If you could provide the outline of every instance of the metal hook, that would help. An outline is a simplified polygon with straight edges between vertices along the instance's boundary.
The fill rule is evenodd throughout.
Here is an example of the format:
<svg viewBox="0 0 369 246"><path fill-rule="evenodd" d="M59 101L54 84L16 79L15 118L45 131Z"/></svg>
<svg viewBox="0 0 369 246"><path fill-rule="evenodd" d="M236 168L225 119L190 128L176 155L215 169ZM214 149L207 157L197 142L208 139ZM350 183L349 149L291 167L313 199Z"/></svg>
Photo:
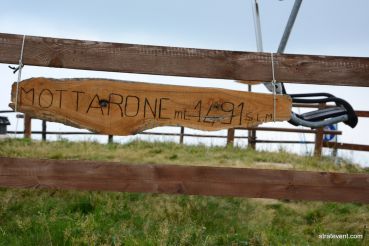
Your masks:
<svg viewBox="0 0 369 246"><path fill-rule="evenodd" d="M13 70L14 75L20 68L21 67L23 68L24 66L22 63L21 66L14 67L16 66L9 66L11 65L7 66L12 70Z"/></svg>

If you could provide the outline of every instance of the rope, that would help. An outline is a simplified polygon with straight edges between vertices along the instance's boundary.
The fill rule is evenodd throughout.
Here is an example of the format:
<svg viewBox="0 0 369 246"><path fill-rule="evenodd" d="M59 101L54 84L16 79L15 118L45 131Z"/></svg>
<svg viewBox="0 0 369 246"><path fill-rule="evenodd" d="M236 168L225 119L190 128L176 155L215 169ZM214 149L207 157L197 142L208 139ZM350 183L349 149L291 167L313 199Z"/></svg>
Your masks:
<svg viewBox="0 0 369 246"><path fill-rule="evenodd" d="M273 88L273 122L275 122L276 116L276 86L277 86L276 83L275 74L274 61L274 57L273 52L271 52L271 56L272 72L272 81L271 81Z"/></svg>
<svg viewBox="0 0 369 246"><path fill-rule="evenodd" d="M15 107L15 112L18 112L18 100L19 88L19 84L21 80L23 64L23 59L24 47L26 35L23 35L23 39L22 44L20 56L18 68L15 71L19 70L18 71L18 77L16 85L16 90ZM15 137L18 130L18 125L19 119L20 118L16 117L16 124L15 133L14 131Z"/></svg>

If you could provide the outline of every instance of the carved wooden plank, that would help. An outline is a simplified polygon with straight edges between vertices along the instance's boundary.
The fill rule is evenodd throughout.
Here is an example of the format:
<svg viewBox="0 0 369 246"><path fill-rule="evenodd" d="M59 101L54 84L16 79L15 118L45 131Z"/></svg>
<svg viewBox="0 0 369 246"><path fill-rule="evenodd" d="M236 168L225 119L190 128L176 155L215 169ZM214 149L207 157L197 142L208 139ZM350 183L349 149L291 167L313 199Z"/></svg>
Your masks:
<svg viewBox="0 0 369 246"><path fill-rule="evenodd" d="M265 53L199 49L114 43L27 36L25 40L23 63L28 65L80 69L134 73L214 78L253 81L272 81L271 60L271 54ZM298 83L356 86L369 86L369 58L308 55L274 54L275 73L277 81ZM0 33L0 62L18 64L19 60L23 37L19 35Z"/></svg>
<svg viewBox="0 0 369 246"><path fill-rule="evenodd" d="M216 130L242 126L247 127L256 125L273 120L274 104L274 96L269 94L253 93L211 88L204 88L129 82L98 79L83 79L57 80L42 78L34 78L20 82L18 93L18 110L27 114L34 118L58 122L81 128L86 128L96 132L114 135L128 135L158 126L178 125L203 130ZM275 121L289 120L291 111L291 99L287 96L277 95ZM16 101L16 85L14 82L12 90L12 101Z"/></svg>
<svg viewBox="0 0 369 246"><path fill-rule="evenodd" d="M369 174L354 174L284 170L277 170L242 168L195 166L158 165L137 165L103 162L59 160L44 160L0 157L0 187L37 188L118 191L125 192L140 192L178 194L224 196L251 197L302 200L312 200L346 202L356 202L369 203Z"/></svg>

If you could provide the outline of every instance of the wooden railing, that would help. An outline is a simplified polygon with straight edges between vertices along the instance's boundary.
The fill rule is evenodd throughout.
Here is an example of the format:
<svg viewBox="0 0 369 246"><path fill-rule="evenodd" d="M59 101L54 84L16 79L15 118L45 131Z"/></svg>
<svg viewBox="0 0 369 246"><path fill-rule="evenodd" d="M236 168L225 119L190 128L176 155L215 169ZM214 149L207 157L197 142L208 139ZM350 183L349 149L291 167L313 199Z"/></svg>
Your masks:
<svg viewBox="0 0 369 246"><path fill-rule="evenodd" d="M0 187L44 188L90 190L102 190L180 194L236 196L287 199L369 203L369 174L354 174L281 170L157 165L138 165L62 160L38 160L0 157ZM272 62L277 72L279 80L289 83L301 83L343 86L356 86L369 87L369 58L283 54L274 54L274 61L269 53L213 50L112 43L27 36L0 33L0 63L18 64L20 51L24 49L22 64L26 65L50 67L163 75L236 80L272 81L273 77L270 69ZM333 131L287 128L261 128L244 128L250 132L262 131L301 132L315 134L316 138L314 142L261 140L252 135L248 140L250 147L260 143L315 143L315 154L320 156L322 147L331 147L366 151L368 146L342 143L332 144L323 142L323 134L340 135L341 131ZM46 140L48 134L95 134L90 132L48 132L46 122L42 123L42 131L32 131L31 117L24 115L24 131L18 132L29 138L33 134L42 134L42 139ZM236 136L234 128L228 132L228 136L192 134L186 134L183 127L179 133L166 133L144 132L140 134L149 134L173 136L179 136L182 144L184 137L219 137L226 138L229 145L236 138L247 138L247 136ZM358 111L359 117L368 117L369 112ZM113 136L108 136L109 141L113 142Z"/></svg>

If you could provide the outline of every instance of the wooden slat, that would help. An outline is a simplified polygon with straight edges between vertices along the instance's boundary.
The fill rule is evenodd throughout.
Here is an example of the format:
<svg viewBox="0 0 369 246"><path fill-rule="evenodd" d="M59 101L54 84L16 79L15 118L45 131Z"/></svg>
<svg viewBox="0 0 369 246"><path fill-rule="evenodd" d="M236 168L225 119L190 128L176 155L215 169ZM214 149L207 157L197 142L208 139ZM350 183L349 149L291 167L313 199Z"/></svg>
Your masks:
<svg viewBox="0 0 369 246"><path fill-rule="evenodd" d="M358 151L369 151L369 145L352 144L346 143L342 143L328 142L324 142L323 145L323 147L339 149L353 150Z"/></svg>
<svg viewBox="0 0 369 246"><path fill-rule="evenodd" d="M255 142L260 143L267 143L284 144L315 144L315 141L304 141L288 140L255 140Z"/></svg>
<svg viewBox="0 0 369 246"><path fill-rule="evenodd" d="M356 115L359 117L369 117L369 111L355 111Z"/></svg>
<svg viewBox="0 0 369 246"><path fill-rule="evenodd" d="M317 130L304 128L289 128L271 127L259 127L255 128L234 128L237 130L248 130L267 131L280 132L299 133L317 133ZM342 131L330 130L325 130L324 129L323 134L342 135Z"/></svg>
<svg viewBox="0 0 369 246"><path fill-rule="evenodd" d="M73 132L53 131L48 131L47 134L54 135L104 135L106 134L102 134L90 132ZM186 134L186 133L182 135L185 137L193 137L214 138L227 138L227 136L223 135L213 135L205 134L207 135L201 134ZM182 134L178 133L174 133L156 132L141 132L137 134L144 135L148 135L169 136L179 136ZM18 132L11 131L7 131L7 134L22 134L25 132L21 131L16 131ZM30 133L35 134L42 134L42 131L33 131ZM245 136L238 136L234 138L248 138Z"/></svg>
<svg viewBox="0 0 369 246"><path fill-rule="evenodd" d="M259 127L257 128L250 128L250 129L254 129L260 131L286 132L293 133L311 133L315 134L317 130L304 129L296 128L287 128ZM99 135L98 133L90 132L83 132L77 131L73 132L69 131L68 132L58 131L47 131L46 134L57 135ZM137 134L155 134L166 135L175 136L179 136L182 134L173 133L169 133L161 132L163 133L153 132L141 132ZM323 133L324 134L338 135L342 135L342 131L326 130L324 130ZM202 136L204 135L194 134L184 134L184 136ZM32 131L31 134L42 134L42 131ZM249 128L234 128L237 130L245 130ZM227 136L217 135L213 135L211 136L218 137L225 137ZM7 133L14 133L14 131L10 131ZM205 135L203 136L207 136L209 135ZM19 132L22 133L24 132Z"/></svg>
<svg viewBox="0 0 369 246"><path fill-rule="evenodd" d="M25 40L23 63L28 65L93 70L151 74L226 79L253 81L272 81L271 62L271 54L265 53L199 49L114 43L27 36ZM369 86L369 58L283 54L274 54L276 77L279 81L294 83L357 86ZM17 64L19 60L23 35L0 34L0 62Z"/></svg>
<svg viewBox="0 0 369 246"><path fill-rule="evenodd" d="M300 171L216 167L194 166L156 165L134 165L104 162L59 160L44 160L0 157L0 187L37 188L119 191L124 192L142 192L176 194L227 196L272 198L281 199L334 201L341 202L356 202L369 203L369 174L354 174Z"/></svg>

